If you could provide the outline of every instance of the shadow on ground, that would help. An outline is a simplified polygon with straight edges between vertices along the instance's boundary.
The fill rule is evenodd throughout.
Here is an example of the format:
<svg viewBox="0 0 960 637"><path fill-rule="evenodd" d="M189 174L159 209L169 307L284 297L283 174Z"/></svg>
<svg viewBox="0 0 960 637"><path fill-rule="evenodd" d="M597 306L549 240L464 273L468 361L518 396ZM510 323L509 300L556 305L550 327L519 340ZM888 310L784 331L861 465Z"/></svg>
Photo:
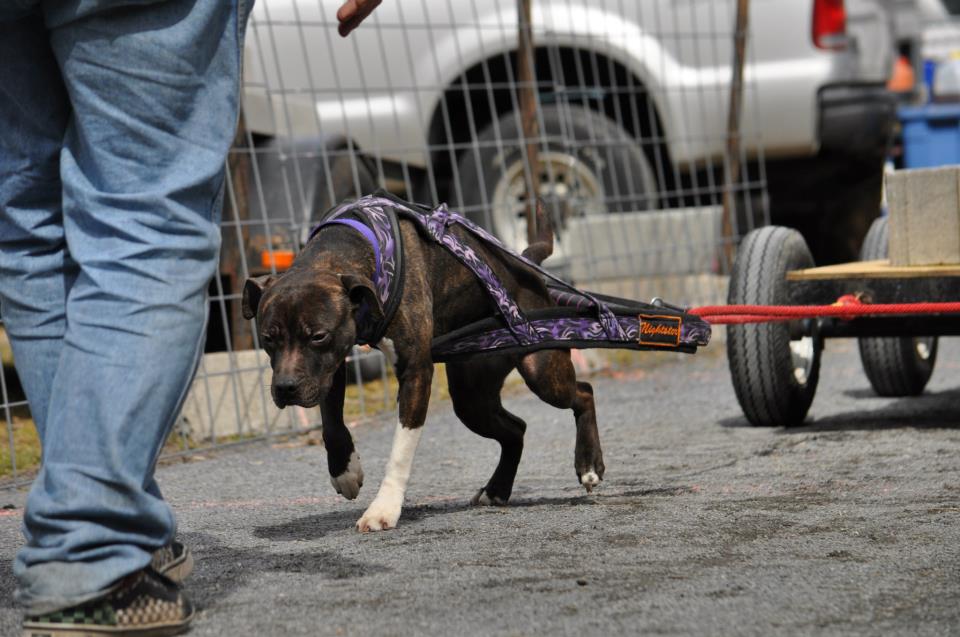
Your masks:
<svg viewBox="0 0 960 637"><path fill-rule="evenodd" d="M802 426L774 429L778 434L798 434L849 431L874 431L894 429L931 429L960 428L960 388L950 390L901 398L876 409L861 408L829 415L823 418L809 419ZM753 427L743 415L720 420L718 424L723 428ZM849 390L845 395L856 400L885 400L868 390Z"/></svg>
<svg viewBox="0 0 960 637"><path fill-rule="evenodd" d="M469 504L467 500L445 504L423 504L404 507L400 523L406 526L431 517L470 511L481 512L495 512L507 509L522 509L538 507L582 506L601 503L615 504L626 499L680 495L691 492L692 488L684 485L639 489L567 497L556 497L514 498L505 506L482 507ZM320 539L330 533L351 529L362 514L360 508L305 516L275 525L258 526L254 530L252 535L262 539L299 542ZM631 481L624 481L619 486L632 486Z"/></svg>
<svg viewBox="0 0 960 637"><path fill-rule="evenodd" d="M336 551L290 552L273 552L257 549L247 549L227 546L213 536L203 533L181 533L181 540L191 547L197 561L194 573L188 581L188 593L198 608L203 609L212 607L239 589L249 584L250 580L265 573L304 573L332 580L346 580L384 573L392 569L386 566L370 564L344 555Z"/></svg>

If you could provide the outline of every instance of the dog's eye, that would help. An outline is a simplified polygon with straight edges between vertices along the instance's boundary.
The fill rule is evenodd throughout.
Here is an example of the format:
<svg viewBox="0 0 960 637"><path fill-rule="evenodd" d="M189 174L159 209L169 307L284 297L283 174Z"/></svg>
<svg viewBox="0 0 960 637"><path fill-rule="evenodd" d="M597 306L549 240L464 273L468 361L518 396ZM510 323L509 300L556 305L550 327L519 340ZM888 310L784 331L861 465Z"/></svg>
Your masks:
<svg viewBox="0 0 960 637"><path fill-rule="evenodd" d="M329 332L316 332L311 335L310 339L312 345L320 345L325 343L329 338Z"/></svg>
<svg viewBox="0 0 960 637"><path fill-rule="evenodd" d="M263 346L268 347L273 344L273 337L269 334L261 334L261 342Z"/></svg>

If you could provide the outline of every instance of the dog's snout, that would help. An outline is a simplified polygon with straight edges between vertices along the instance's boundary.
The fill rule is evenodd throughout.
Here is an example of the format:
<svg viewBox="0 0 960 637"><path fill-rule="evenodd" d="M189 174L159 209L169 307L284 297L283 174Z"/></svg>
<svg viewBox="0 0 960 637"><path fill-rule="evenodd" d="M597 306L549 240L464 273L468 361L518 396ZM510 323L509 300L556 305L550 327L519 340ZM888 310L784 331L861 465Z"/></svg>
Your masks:
<svg viewBox="0 0 960 637"><path fill-rule="evenodd" d="M290 401L295 398L297 394L298 386L294 378L290 377L282 377L278 378L274 378L273 387L275 395L277 399L286 402Z"/></svg>

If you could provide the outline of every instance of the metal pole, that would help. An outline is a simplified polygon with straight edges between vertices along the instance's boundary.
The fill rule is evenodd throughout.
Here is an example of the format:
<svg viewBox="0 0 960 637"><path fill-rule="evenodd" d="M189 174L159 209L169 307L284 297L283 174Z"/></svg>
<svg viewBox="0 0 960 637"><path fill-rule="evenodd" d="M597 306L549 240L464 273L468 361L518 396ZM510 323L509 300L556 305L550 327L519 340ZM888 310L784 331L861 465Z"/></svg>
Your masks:
<svg viewBox="0 0 960 637"><path fill-rule="evenodd" d="M526 162L525 167L527 191L526 202L527 238L528 244L533 243L535 239L535 220L536 200L539 190L538 125L536 107L534 55L532 24L531 0L518 0L518 21L519 27L517 61L517 75L520 104L522 133L525 145Z"/></svg>
<svg viewBox="0 0 960 637"><path fill-rule="evenodd" d="M734 54L730 90L724 167L725 171L725 185L723 197L722 228L723 250L723 264L725 273L732 271L734 238L733 217L737 205L734 188L740 179L740 125L742 105L743 74L749 11L749 0L738 0L734 38Z"/></svg>

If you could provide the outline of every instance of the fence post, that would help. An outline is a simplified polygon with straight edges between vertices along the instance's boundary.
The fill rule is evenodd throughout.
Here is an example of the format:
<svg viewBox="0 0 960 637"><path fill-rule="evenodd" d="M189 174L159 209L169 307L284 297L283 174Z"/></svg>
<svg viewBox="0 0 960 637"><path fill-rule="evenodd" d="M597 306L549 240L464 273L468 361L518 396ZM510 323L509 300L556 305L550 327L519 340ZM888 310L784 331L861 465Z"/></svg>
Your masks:
<svg viewBox="0 0 960 637"><path fill-rule="evenodd" d="M749 12L749 0L738 0L734 38L734 52L730 90L724 167L725 171L725 184L723 198L722 225L723 257L723 271L728 273L732 270L734 233L732 218L736 211L737 202L733 191L740 178L740 125L742 105L743 79L743 72Z"/></svg>
<svg viewBox="0 0 960 637"><path fill-rule="evenodd" d="M518 0L518 23L519 27L517 61L517 75L520 101L522 134L526 150L526 163L525 168L527 192L526 203L527 237L528 244L534 243L535 237L535 219L536 201L539 191L538 124L537 120L535 88L536 84L534 60L535 56L533 42L531 0Z"/></svg>
<svg viewBox="0 0 960 637"><path fill-rule="evenodd" d="M230 288L225 290L225 294L239 294L244 284L240 250L249 244L249 227L243 222L249 220L249 179L253 149L249 144L244 117L241 113L232 147L228 156L227 166L228 174L227 186L232 190L226 198L224 209L232 212L233 220L236 224L235 231L240 234L240 241L234 236L229 237L223 236L220 263L220 275L228 280ZM242 316L239 300L232 300L229 306L228 324L229 333L225 334L225 339L230 349L237 350L253 349L252 331Z"/></svg>

